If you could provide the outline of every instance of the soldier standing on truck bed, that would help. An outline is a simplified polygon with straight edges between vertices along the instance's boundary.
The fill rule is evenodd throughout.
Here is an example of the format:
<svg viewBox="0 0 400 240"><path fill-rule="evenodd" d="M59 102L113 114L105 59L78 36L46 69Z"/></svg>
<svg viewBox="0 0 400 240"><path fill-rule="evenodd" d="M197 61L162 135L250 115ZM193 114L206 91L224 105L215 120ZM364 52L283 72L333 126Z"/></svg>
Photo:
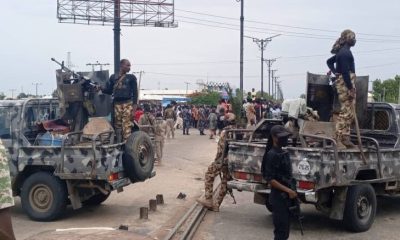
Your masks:
<svg viewBox="0 0 400 240"><path fill-rule="evenodd" d="M353 102L356 96L355 79L356 81L354 58L350 49L352 47L356 44L356 37L354 32L350 30L344 30L339 38L335 43L331 51L335 55L328 59L327 62L330 72L336 75L336 87L340 104L341 105L338 120L336 124L336 128L335 137L337 142L338 148L350 148L354 147L353 143L350 140L350 127L354 120Z"/></svg>
<svg viewBox="0 0 400 240"><path fill-rule="evenodd" d="M113 95L114 107L114 123L116 130L122 130L122 136L124 141L127 140L131 133L132 122L131 121L133 115L136 110L138 97L137 85L137 81L136 77L132 74L128 74L130 70L131 66L130 62L126 59L122 59L120 62L120 71L118 76L112 75L111 74L110 78L105 87L100 87L103 93Z"/></svg>
<svg viewBox="0 0 400 240"><path fill-rule="evenodd" d="M289 238L290 226L290 212L289 208L291 199L295 199L297 196L297 192L291 189L293 182L291 162L288 152L285 151L281 148L287 146L288 142L288 138L291 134L287 129L280 125L276 125L271 128L269 142L272 140L272 147L267 147L266 153L264 155L262 165L262 170L263 178L271 185L271 192L268 200L272 207L274 230L274 240L285 240Z"/></svg>
<svg viewBox="0 0 400 240"><path fill-rule="evenodd" d="M11 220L10 207L14 206L14 200L12 195L11 184L10 174L9 170L8 161L6 154L6 151L0 139L0 239L11 240L15 239Z"/></svg>
<svg viewBox="0 0 400 240"><path fill-rule="evenodd" d="M208 168L205 174L205 195L204 199L200 198L196 201L201 204L210 210L218 212L221 204L227 192L227 182L231 177L229 173L228 167L227 152L228 148L226 140L228 134L226 131L233 128L235 123L235 114L230 114L229 118L225 119L227 126L222 130L220 138L218 142L217 153L215 159ZM220 189L215 200L213 202L213 186L215 177L219 175L221 176L221 184Z"/></svg>

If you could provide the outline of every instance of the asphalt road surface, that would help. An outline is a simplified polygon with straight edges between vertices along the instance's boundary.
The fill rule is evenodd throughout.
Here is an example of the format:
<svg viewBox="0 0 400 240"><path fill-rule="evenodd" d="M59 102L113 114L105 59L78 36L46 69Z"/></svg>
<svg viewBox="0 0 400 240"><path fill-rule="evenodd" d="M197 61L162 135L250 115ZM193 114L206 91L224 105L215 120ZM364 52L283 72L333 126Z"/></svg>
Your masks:
<svg viewBox="0 0 400 240"><path fill-rule="evenodd" d="M155 177L142 183L138 183L127 186L122 193L112 192L110 196L102 205L95 207L84 207L78 210L73 210L70 206L64 217L54 222L36 222L31 220L24 214L18 196L16 200L16 205L12 210L13 226L17 239L68 239L122 239L121 235L116 237L115 233L109 233L105 232L95 237L87 237L93 234L90 230L73 230L65 232L55 237L54 233L56 229L63 230L71 228L113 228L123 225L129 226L129 233L125 239L143 239L130 237L134 233L139 236L149 236L153 239L166 234L176 218L183 214L186 209L202 194L204 173L208 165L215 158L217 143L206 136L200 136L197 130L191 129L191 135L185 137L179 130L175 139L166 141L163 164L155 168L157 173ZM158 206L157 211L149 213L149 221L139 220L139 208L147 206L150 199L155 199L156 194L164 194L165 206ZM176 198L180 192L185 193L187 197L182 200Z"/></svg>
<svg viewBox="0 0 400 240"><path fill-rule="evenodd" d="M260 240L273 239L273 229L272 216L264 206L253 203L253 194L248 192L239 192L235 191L234 193L238 204L232 204L232 198L227 195L219 213L208 212L204 220L195 237L196 240L222 240L243 239ZM304 239L317 240L321 239L354 240L393 240L400 239L400 197L379 197L378 202L377 215L374 223L372 227L369 231L361 233L351 233L345 230L339 221L330 220L315 209L314 205L302 205L302 210L304 214L305 218L303 222L304 230L304 236L301 236L299 224L293 220L289 239L297 240Z"/></svg>
<svg viewBox="0 0 400 240"><path fill-rule="evenodd" d="M182 136L179 130L176 139L167 141L163 165L156 168L158 174L153 178L143 183L134 184L126 187L122 193L113 192L109 198L102 205L95 207L87 207L77 210L69 209L63 218L53 222L36 222L29 219L23 212L18 197L12 215L14 229L17 239L43 240L50 239L64 240L83 239L87 240L96 239L163 239L177 221L191 205L203 192L203 183L204 173L209 163L214 159L217 145L215 141L209 140L207 136L199 136L197 131L192 129L190 136ZM232 198L228 195L225 199L219 213L208 212L195 237L197 240L273 239L273 232L272 217L265 207L253 203L253 194L246 192L234 192L237 200L237 205L232 204ZM293 222L291 230L290 239L339 239L362 240L393 240L400 239L400 197L380 197L378 203L376 221L368 232L354 234L346 231L340 222L329 219L316 210L312 205L301 205L305 216L303 225L305 235L301 236L298 223ZM154 198L158 194L164 194L165 206L158 206L157 211L149 213L149 220L139 220L139 207L148 206L149 199ZM100 230L67 230L71 228L116 228L122 224L128 226L129 232ZM175 198L181 191L187 195L186 199L182 200ZM56 232L56 229L68 231Z"/></svg>

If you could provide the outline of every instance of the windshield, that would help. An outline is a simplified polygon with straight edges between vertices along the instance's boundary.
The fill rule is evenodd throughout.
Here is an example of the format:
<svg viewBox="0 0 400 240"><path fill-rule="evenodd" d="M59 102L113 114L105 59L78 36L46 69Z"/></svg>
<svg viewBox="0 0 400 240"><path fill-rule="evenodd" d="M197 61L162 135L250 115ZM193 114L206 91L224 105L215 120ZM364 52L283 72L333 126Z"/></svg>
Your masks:
<svg viewBox="0 0 400 240"><path fill-rule="evenodd" d="M7 139L11 138L11 108L9 107L0 107L0 138L3 139Z"/></svg>

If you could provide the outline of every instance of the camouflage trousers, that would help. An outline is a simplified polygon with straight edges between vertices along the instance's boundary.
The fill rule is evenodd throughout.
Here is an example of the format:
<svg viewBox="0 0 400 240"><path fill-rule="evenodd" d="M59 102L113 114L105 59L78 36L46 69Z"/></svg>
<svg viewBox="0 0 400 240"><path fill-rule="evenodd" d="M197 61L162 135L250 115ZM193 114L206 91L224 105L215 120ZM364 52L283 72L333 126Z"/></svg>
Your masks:
<svg viewBox="0 0 400 240"><path fill-rule="evenodd" d="M156 155L156 159L160 162L161 162L163 154L164 143L164 139L162 138L156 137L155 139Z"/></svg>
<svg viewBox="0 0 400 240"><path fill-rule="evenodd" d="M115 119L115 128L118 129L122 129L122 136L124 141L127 140L131 133L132 121L131 123L132 117L133 104L130 101L129 103L125 103L117 104L114 105Z"/></svg>
<svg viewBox="0 0 400 240"><path fill-rule="evenodd" d="M215 177L221 174L221 185L218 193L214 202L215 206L220 206L227 192L227 183L230 178L230 176L227 165L214 162L208 167L208 168L205 174L205 198L208 199L212 199L213 197L213 188Z"/></svg>
<svg viewBox="0 0 400 240"><path fill-rule="evenodd" d="M8 207L14 206L14 199L12 194L11 183L10 174L7 156L6 155L6 151L1 141L0 142L0 209L10 208Z"/></svg>
<svg viewBox="0 0 400 240"><path fill-rule="evenodd" d="M336 81L336 87L340 104L340 110L336 125L335 137L337 141L342 142L348 138L350 134L350 127L354 120L354 112L353 108L354 108L353 100L349 94L347 86L346 86L342 75L340 75ZM355 81L356 75L351 73L351 80L354 87L355 87Z"/></svg>
<svg viewBox="0 0 400 240"><path fill-rule="evenodd" d="M168 119L166 119L167 128L166 130L166 134L167 138L170 138L171 134L173 139L174 137L174 129L175 131L174 126L175 124L174 119L170 118Z"/></svg>

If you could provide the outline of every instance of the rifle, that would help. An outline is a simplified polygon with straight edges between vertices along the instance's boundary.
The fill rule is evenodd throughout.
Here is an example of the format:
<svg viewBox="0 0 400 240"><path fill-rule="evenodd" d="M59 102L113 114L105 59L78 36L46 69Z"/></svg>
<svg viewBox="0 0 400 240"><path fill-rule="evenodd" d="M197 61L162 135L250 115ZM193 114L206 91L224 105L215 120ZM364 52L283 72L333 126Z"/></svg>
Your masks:
<svg viewBox="0 0 400 240"><path fill-rule="evenodd" d="M66 72L71 74L72 75L74 79L72 79L70 83L72 84L80 82L83 82L83 85L88 85L92 87L97 87L98 85L97 83L75 72L68 68L64 65L64 61L61 62L61 63L56 60L55 58L51 58L51 60L60 66L62 70ZM77 82L74 81L77 80Z"/></svg>
<svg viewBox="0 0 400 240"><path fill-rule="evenodd" d="M289 211L293 217L294 217L298 220L302 236L304 235L303 230L303 221L304 217L301 212L300 202L301 204L301 202L299 198L297 197L293 199L288 199L289 201ZM290 181L290 187L293 191L297 191L295 178Z"/></svg>

